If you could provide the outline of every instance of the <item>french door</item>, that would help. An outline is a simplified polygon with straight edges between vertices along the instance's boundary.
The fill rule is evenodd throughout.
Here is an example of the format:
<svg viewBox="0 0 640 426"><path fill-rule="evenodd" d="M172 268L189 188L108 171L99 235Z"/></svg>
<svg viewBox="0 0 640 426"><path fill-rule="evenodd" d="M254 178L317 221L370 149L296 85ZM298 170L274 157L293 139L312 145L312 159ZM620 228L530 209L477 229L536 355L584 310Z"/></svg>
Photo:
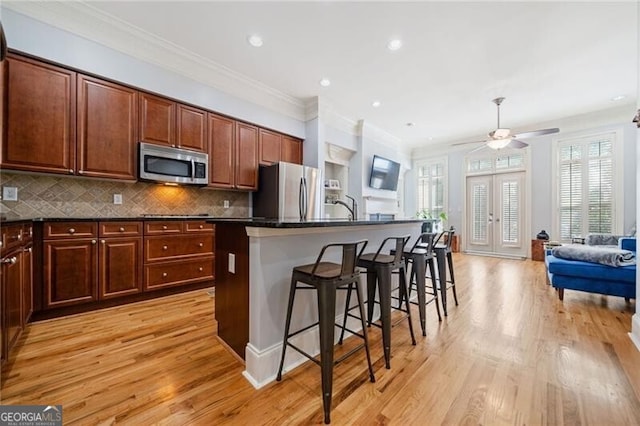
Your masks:
<svg viewBox="0 0 640 426"><path fill-rule="evenodd" d="M511 172L497 174L467 177L467 203L466 226L468 238L467 251L476 253L526 257L527 253L527 246L524 239L525 227L525 196L524 192L525 172Z"/></svg>

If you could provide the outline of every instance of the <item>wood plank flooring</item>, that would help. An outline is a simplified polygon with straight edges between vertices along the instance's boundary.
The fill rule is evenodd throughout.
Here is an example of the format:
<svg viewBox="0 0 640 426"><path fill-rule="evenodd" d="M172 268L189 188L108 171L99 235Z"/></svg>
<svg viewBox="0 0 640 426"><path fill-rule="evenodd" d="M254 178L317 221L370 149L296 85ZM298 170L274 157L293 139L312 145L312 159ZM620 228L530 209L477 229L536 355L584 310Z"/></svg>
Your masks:
<svg viewBox="0 0 640 426"><path fill-rule="evenodd" d="M427 307L427 337L417 334L418 346L410 345L406 321L399 322L392 331L392 369L385 370L379 328L370 329L376 383L368 383L364 354L353 356L335 368L332 419L334 425L436 425L440 424L531 425L623 425L640 424L640 354L628 336L636 303L622 299L566 290L564 303L546 283L544 263L455 254L454 261L460 305L456 307L450 297L449 316L439 323L433 304ZM283 380L256 391L242 376L243 366L217 342L212 298L204 290L32 324L22 338L10 364L2 371L1 404L63 404L64 424L189 425L322 424L319 367L309 362L284 376ZM419 330L417 307L413 307L414 327Z"/></svg>

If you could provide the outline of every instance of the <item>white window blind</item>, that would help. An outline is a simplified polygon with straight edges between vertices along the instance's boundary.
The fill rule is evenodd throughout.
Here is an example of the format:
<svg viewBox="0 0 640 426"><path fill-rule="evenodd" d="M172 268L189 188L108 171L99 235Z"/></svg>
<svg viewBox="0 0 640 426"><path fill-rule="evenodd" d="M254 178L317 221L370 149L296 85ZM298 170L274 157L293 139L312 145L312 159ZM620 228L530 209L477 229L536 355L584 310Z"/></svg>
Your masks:
<svg viewBox="0 0 640 426"><path fill-rule="evenodd" d="M446 204L445 189L446 185L445 166L444 160L438 160L418 165L418 181L417 185L418 199L418 211L424 210L434 218L437 218L441 213L446 211Z"/></svg>
<svg viewBox="0 0 640 426"><path fill-rule="evenodd" d="M573 237L586 235L590 233L612 233L615 228L614 165L614 151L615 133L609 133L586 138L581 138L559 142L558 157L558 181L559 223L560 241L569 242Z"/></svg>
<svg viewBox="0 0 640 426"><path fill-rule="evenodd" d="M519 209L520 189L517 181L507 181L502 184L502 243L516 244L519 243L520 228L519 217Z"/></svg>
<svg viewBox="0 0 640 426"><path fill-rule="evenodd" d="M486 225L488 221L488 189L486 184L474 184L471 190L471 207L472 223L471 238L473 243L487 243L487 227Z"/></svg>

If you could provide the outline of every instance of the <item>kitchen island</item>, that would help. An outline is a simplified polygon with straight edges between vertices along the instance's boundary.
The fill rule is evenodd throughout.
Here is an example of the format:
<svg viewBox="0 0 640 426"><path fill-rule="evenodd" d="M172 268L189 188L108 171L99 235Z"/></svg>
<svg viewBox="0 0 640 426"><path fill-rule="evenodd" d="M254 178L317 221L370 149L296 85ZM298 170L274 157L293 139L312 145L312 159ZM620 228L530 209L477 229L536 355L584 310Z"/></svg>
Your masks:
<svg viewBox="0 0 640 426"><path fill-rule="evenodd" d="M215 317L218 323L218 336L225 345L245 361L245 377L258 389L275 379L281 354L287 303L292 267L315 262L322 246L330 243L369 240L365 252L375 252L385 237L411 235L411 244L421 233L421 220L356 221L334 220L304 221L285 221L245 218L241 219L210 219L216 226L216 280ZM302 292L297 294L292 319L292 331L317 321L316 292ZM317 326L296 337L296 344L311 354L319 354L319 340ZM284 371L290 370L307 360L295 351L287 351ZM344 306L344 295L339 295L336 311L338 322L342 317ZM326 255L325 259L339 262L341 253L337 251Z"/></svg>

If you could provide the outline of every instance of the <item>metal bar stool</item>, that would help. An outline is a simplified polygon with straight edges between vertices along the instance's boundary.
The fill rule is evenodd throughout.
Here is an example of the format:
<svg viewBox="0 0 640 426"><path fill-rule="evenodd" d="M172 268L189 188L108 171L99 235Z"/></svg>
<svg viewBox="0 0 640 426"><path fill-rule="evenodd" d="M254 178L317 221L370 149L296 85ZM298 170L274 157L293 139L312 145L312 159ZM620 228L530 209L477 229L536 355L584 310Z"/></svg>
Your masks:
<svg viewBox="0 0 640 426"><path fill-rule="evenodd" d="M439 321L442 321L439 304L438 297L433 252L433 246L434 234L428 233L422 233L417 239L412 248L404 253L404 257L407 269L411 263L411 271L409 277L409 285L408 294L410 303L418 305L422 331L422 335L426 337L426 305L434 301L435 303ZM428 288L426 281L426 272L427 266L429 267L431 282L431 289ZM411 301L411 291L415 288L417 294L418 302Z"/></svg>
<svg viewBox="0 0 640 426"><path fill-rule="evenodd" d="M406 306L404 311L407 315L412 344L416 345L411 316L408 294L405 265L402 255L409 236L389 237L383 240L376 253L363 254L357 262L357 266L367 269L367 306L368 310L367 319L368 324L372 325L376 286L378 289L379 301L381 313L381 324L383 339L383 345L386 369L390 369L391 325L392 273L399 270L399 282L400 300L406 300ZM348 292L343 323L343 328L348 316L358 318L348 312L356 307L350 307L350 292ZM388 240L395 242L394 249L394 255L381 254ZM341 342L344 335L344 327L339 342Z"/></svg>
<svg viewBox="0 0 640 426"><path fill-rule="evenodd" d="M455 229L452 227L447 231L443 232L442 235L446 235L446 242L433 245L433 251L435 255L438 266L438 280L444 316L448 316L447 309L447 290L452 289L456 307L458 304L453 266L453 258L451 248L453 237L455 233ZM449 272L449 279L447 279L447 268Z"/></svg>
<svg viewBox="0 0 640 426"><path fill-rule="evenodd" d="M301 266L293 267L284 335L282 355L276 380L281 381L286 350L289 346L308 358L321 367L321 375L324 417L324 422L329 425L331 407L333 372L333 366L353 354L360 349L365 349L371 383L375 381L370 355L367 333L367 329L364 318L364 305L362 291L359 286L360 274L356 269L356 265L367 243L366 239L358 242L328 244L323 247L315 263ZM337 290L346 290L350 293L354 286L358 299L358 306L361 314L362 334L348 330L363 339L363 344L354 348L334 361L333 347L334 343L334 327L345 327L334 322L336 315L335 311ZM317 290L318 313L319 321L290 334L291 318L296 290ZM319 324L320 346L320 352L319 361L290 342L290 338L311 328ZM321 261L326 250L335 247L342 247L342 264Z"/></svg>

